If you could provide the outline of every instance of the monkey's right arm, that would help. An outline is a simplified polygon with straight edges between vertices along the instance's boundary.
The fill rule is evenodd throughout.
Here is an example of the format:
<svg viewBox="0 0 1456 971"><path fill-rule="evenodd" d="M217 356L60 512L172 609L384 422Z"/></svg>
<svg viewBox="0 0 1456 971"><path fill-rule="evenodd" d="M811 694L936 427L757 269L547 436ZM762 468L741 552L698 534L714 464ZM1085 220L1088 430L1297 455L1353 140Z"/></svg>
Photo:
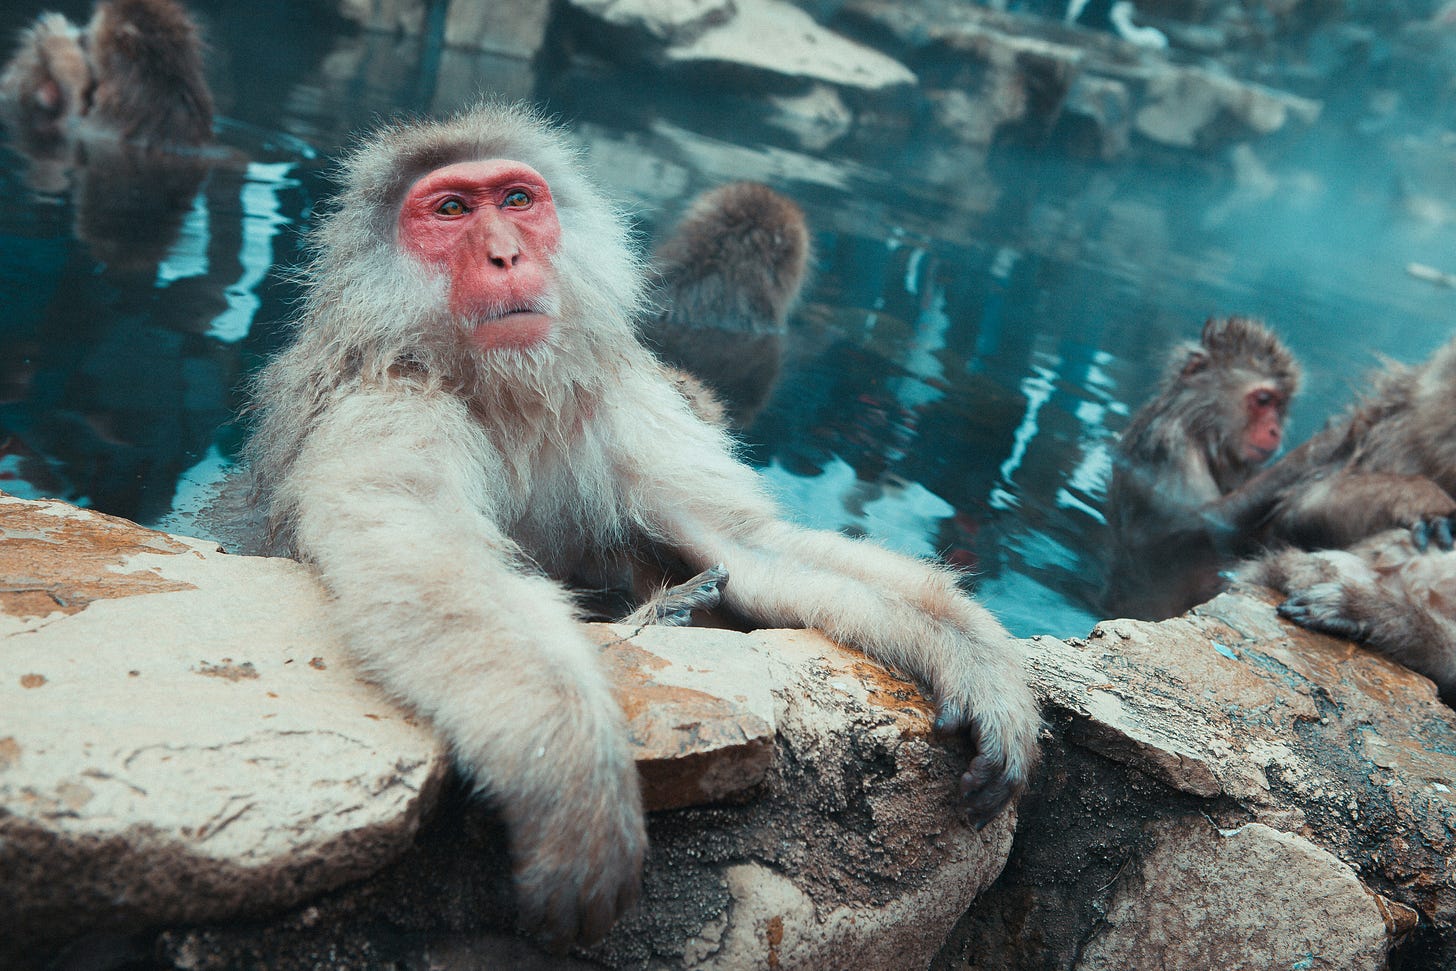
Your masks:
<svg viewBox="0 0 1456 971"><path fill-rule="evenodd" d="M1349 546L1368 536L1393 528L1410 528L1423 521L1448 517L1456 512L1456 501L1432 480L1421 476L1347 471L1340 472L1288 489L1275 509L1271 523L1272 535L1307 548L1335 548Z"/></svg>
<svg viewBox="0 0 1456 971"><path fill-rule="evenodd" d="M277 494L302 554L315 564L331 596L331 616L359 663L389 691L432 720L449 743L462 772L501 809L509 828L521 922L561 943L599 938L637 895L645 837L635 767L627 746L623 718L563 589L523 568L517 549L492 519L491 480L499 475L500 461L459 400L447 394L396 386L339 394L309 432Z"/></svg>
<svg viewBox="0 0 1456 971"><path fill-rule="evenodd" d="M1243 578L1271 586L1288 595L1278 609L1281 615L1309 629L1360 642L1433 679L1445 698L1456 692L1456 618L1445 605L1456 601L1456 554L1446 548L1424 549L1409 530L1392 530L1376 535L1348 550L1286 551L1263 558L1242 571Z"/></svg>

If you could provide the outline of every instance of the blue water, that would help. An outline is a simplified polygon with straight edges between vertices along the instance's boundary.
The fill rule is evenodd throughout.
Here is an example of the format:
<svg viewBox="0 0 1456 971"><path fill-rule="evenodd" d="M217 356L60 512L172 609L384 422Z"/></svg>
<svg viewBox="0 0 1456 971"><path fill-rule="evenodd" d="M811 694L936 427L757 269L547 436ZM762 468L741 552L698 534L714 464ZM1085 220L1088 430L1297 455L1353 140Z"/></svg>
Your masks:
<svg viewBox="0 0 1456 971"><path fill-rule="evenodd" d="M164 191L73 170L57 182L11 149L0 161L0 395L0 489L24 496L53 496L184 532L190 511L229 468L244 430L239 383L283 341L303 229L329 189L329 158L380 113L449 110L487 89L546 102L584 138L597 179L636 212L646 235L668 225L695 192L733 178L762 178L801 201L815 232L814 283L795 321L772 400L744 435L746 449L798 521L874 538L914 554L941 556L971 572L980 595L1017 633L1083 634L1095 623L1110 442L1146 394L1170 343L1195 335L1208 314L1249 313L1270 319L1306 365L1306 391L1295 405L1292 439L1307 435L1347 401L1377 353L1415 361L1449 337L1456 294L1407 275L1411 260L1456 272L1453 226L1404 210L1391 161L1349 117L1330 112L1315 128L1254 145L1267 178L1238 185L1226 157L1169 156L1112 165L1004 146L984 163L966 148L936 143L917 130L849 138L822 152L803 150L749 101L604 68L547 66L448 51L424 57L413 41L352 34L308 4L264 3L236 9L220 2L194 4L210 21L224 160ZM1 12L6 33L31 12ZM88 4L59 6L81 18Z"/></svg>

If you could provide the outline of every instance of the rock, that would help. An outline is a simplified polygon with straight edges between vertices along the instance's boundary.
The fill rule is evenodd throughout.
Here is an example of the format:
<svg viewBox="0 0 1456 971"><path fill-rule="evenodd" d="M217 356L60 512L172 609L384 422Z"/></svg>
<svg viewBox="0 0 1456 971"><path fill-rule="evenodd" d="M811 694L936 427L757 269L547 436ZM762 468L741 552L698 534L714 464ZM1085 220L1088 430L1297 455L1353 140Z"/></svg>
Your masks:
<svg viewBox="0 0 1456 971"><path fill-rule="evenodd" d="M0 682L6 692L0 749L0 924L34 938L64 938L82 930L213 919L288 905L372 872L406 851L446 772L445 752L430 732L365 683L329 635L314 584L302 566L287 560L226 557L208 546L60 504L1 498L0 503Z"/></svg>
<svg viewBox="0 0 1456 971"><path fill-rule="evenodd" d="M1147 82L1144 105L1134 113L1134 131L1150 140L1171 146L1207 148L1278 131L1292 118L1309 125L1316 120L1321 110L1318 102L1246 82L1209 70L1198 68L1179 68L1155 73Z"/></svg>
<svg viewBox="0 0 1456 971"><path fill-rule="evenodd" d="M645 60L660 67L683 69L698 77L706 70L730 72L740 87L747 78L788 82L801 87L811 82L867 93L880 93L913 85L916 76L892 58L818 25L807 13L782 0L737 0L731 3L637 0L633 2L604 2L600 0L570 0L577 10L645 37L647 44L611 44L611 56Z"/></svg>
<svg viewBox="0 0 1456 971"><path fill-rule="evenodd" d="M948 752L930 738L930 707L912 686L812 632L763 631L752 634L653 627L629 637L636 672L651 671L655 681L693 677L716 684L722 658L759 675L745 706L771 696L774 742L760 787L719 804L649 814L650 852L641 902L596 949L578 954L597 967L731 969L852 967L869 971L925 967L958 917L995 877L1008 850L1015 817L1005 815L979 834L957 819L952 798L967 752ZM262 927L218 924L168 932L159 941L169 967L200 969L260 966L275 971L412 967L430 959L438 969L549 966L527 943L504 936L510 921L506 852L498 830L481 809L457 803L443 807L440 817L398 864L359 885L329 894ZM497 963L440 963L439 954L493 954ZM699 732L694 713L684 710L678 728L689 735ZM603 627L598 634L609 641L632 633L623 627Z"/></svg>
<svg viewBox="0 0 1456 971"><path fill-rule="evenodd" d="M428 9L433 5L423 0L339 0L338 8L341 16L371 31L416 37L429 31L446 46L498 54L521 59L533 58L542 45L551 14L551 5L530 0L493 0L489 4L467 0L442 0L445 6L443 20L431 20Z"/></svg>
<svg viewBox="0 0 1456 971"><path fill-rule="evenodd" d="M670 45L662 54L667 64L681 66L728 65L873 92L915 84L915 75L897 61L817 25L809 15L781 0L736 0L737 15L702 32L690 42Z"/></svg>
<svg viewBox="0 0 1456 971"><path fill-rule="evenodd" d="M1120 81L1083 75L1077 78L1067 94L1059 124L1062 140L1075 155L1111 160L1124 154L1128 147L1131 129L1130 95L1126 84Z"/></svg>
<svg viewBox="0 0 1456 971"><path fill-rule="evenodd" d="M1129 131L1153 142L1174 147L1206 149L1273 133L1293 122L1312 124L1322 109L1318 102L1230 76L1210 68L1171 63L1162 51L1143 48L1106 33L946 0L921 0L908 4L879 0L847 0L839 15L858 35L894 38L889 49L922 78L941 124L966 143L986 145L1008 132L1034 144L1052 134L1078 151L1110 159L1127 147Z"/></svg>
<svg viewBox="0 0 1456 971"><path fill-rule="evenodd" d="M338 9L341 16L360 25L368 30L409 35L418 35L423 31L426 19L427 0L339 0Z"/></svg>
<svg viewBox="0 0 1456 971"><path fill-rule="evenodd" d="M361 677L322 620L322 592L309 570L287 559L224 555L213 546L64 505L0 498L0 683L11 685L0 736L0 911L0 967L25 969L45 964L67 940L91 955L155 954L173 968L390 968L432 960L440 968L472 968L487 954L501 967L565 967L511 936L509 861L501 828L490 811L443 782L448 761L436 738ZM953 796L969 752L931 738L930 707L913 686L812 632L643 629L592 627L625 714L644 787L652 846L642 904L590 956L595 966L755 968L770 954L780 967L896 968L927 964L954 923L1000 870L1010 849L1013 814L977 833L957 818Z"/></svg>
<svg viewBox="0 0 1456 971"><path fill-rule="evenodd" d="M1442 968L1456 965L1456 875L1447 863L1456 849L1456 796L1448 782L1456 771L1456 715L1438 701L1430 681L1361 648L1294 628L1281 620L1255 587L1222 596L1184 617L1156 624L1118 620L1101 623L1087 640L1033 639L1033 662L1053 734L1039 783L1022 802L1016 847L1004 876L955 931L937 969L1288 967L1379 969L1420 922L1401 967ZM1035 940L1019 942L1015 927L1039 927ZM1269 927L1273 934L1251 937L1250 927Z"/></svg>
<svg viewBox="0 0 1456 971"><path fill-rule="evenodd" d="M737 5L734 0L570 0L572 5L581 11L610 25L641 33L660 43L688 43L709 28L730 20L735 14Z"/></svg>
<svg viewBox="0 0 1456 971"><path fill-rule="evenodd" d="M1416 912L1367 891L1352 868L1303 838L1255 822L1221 832L1200 816L1151 826L1143 835L1152 844L1139 861L1137 870L1121 881L1106 917L1106 925L1084 949L1077 966L1092 971L1155 967L1169 971L1240 967L1329 969L1382 968L1387 960L1392 928L1387 926L1387 913L1406 931L1416 924Z"/></svg>
<svg viewBox="0 0 1456 971"><path fill-rule="evenodd" d="M849 132L853 122L853 115L835 88L824 84L814 84L808 92L798 95L769 96L767 100L772 109L766 119L768 123L797 136L800 145L810 152L822 152Z"/></svg>
<svg viewBox="0 0 1456 971"><path fill-rule="evenodd" d="M531 59L542 46L550 19L551 5L533 0L492 0L488 3L454 1L448 4L444 25L444 42L448 47L464 48L524 59Z"/></svg>

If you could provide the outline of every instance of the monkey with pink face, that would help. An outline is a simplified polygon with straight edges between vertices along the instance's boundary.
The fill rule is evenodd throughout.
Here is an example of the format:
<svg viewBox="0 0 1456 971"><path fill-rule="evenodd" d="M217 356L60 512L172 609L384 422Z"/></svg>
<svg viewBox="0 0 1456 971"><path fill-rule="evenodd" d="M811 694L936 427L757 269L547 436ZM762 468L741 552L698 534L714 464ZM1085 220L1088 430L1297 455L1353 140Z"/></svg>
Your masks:
<svg viewBox="0 0 1456 971"><path fill-rule="evenodd" d="M992 616L958 589L955 573L838 535L786 523L752 470L738 461L722 425L701 420L665 369L633 335L644 306L645 276L622 218L587 178L567 137L528 108L488 103L444 121L393 125L375 133L343 164L343 194L318 227L296 339L257 379L258 420L249 455L274 529L320 574L345 643L380 683L435 722L465 775L499 808L507 824L521 924L560 943L598 939L637 894L645 842L642 808L622 718L565 582L650 563L688 574L724 565L723 607L754 626L811 626L914 677L938 703L938 728L973 738L977 752L961 778L959 800L971 823L985 824L1023 789L1036 757L1038 713L1015 643Z"/></svg>

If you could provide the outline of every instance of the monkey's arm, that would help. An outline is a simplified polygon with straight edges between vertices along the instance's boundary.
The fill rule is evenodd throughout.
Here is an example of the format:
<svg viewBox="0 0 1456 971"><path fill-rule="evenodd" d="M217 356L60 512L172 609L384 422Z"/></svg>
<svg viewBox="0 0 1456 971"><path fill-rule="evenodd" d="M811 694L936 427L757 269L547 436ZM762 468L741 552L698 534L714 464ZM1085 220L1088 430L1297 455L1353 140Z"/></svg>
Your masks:
<svg viewBox="0 0 1456 971"><path fill-rule="evenodd" d="M293 525L299 551L315 564L329 593L332 618L355 657L385 688L435 722L470 781L499 806L509 827L522 923L559 941L595 940L636 895L645 840L635 768L627 747L622 715L563 589L524 568L517 550L492 519L491 480L500 462L458 398L393 386L344 394L330 405L306 438L278 496Z"/></svg>
<svg viewBox="0 0 1456 971"><path fill-rule="evenodd" d="M1243 571L1245 578L1277 588L1289 596L1279 607L1280 614L1307 628L1362 643L1433 679L1446 699L1456 693L1456 593L1456 553L1438 548L1424 551L1408 530L1394 530L1376 535L1349 550L1287 551L1267 557Z"/></svg>
<svg viewBox="0 0 1456 971"><path fill-rule="evenodd" d="M728 573L723 602L732 610L763 626L813 627L916 679L939 706L938 728L971 734L979 751L961 779L961 799L972 821L984 825L1024 788L1035 761L1039 711L1023 672L1018 647L997 620L958 588L953 572L833 533L803 529L783 522L755 472L733 459L722 435L689 418L684 407L657 409L646 389L634 395L636 421L630 454L633 481L652 483L644 492L648 532L698 570L721 564ZM642 419L644 405L654 412L651 422Z"/></svg>
<svg viewBox="0 0 1456 971"><path fill-rule="evenodd" d="M1343 471L1288 489L1274 511L1270 526L1273 535L1305 547L1344 547L1386 529L1410 527L1421 521L1451 516L1456 510L1456 501L1432 480L1421 476Z"/></svg>

